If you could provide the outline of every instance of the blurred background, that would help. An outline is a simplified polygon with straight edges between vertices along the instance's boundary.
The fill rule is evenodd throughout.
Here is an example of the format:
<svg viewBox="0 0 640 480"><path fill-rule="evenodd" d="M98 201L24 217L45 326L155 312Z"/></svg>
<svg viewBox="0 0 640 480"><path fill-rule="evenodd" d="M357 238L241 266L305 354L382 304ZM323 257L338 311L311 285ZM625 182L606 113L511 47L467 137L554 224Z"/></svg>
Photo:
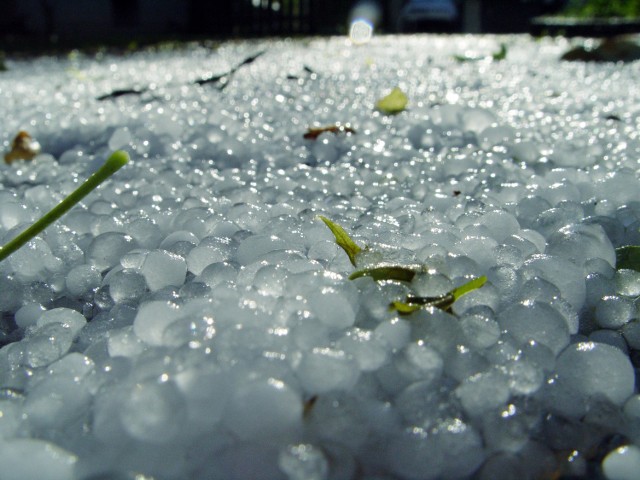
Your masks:
<svg viewBox="0 0 640 480"><path fill-rule="evenodd" d="M36 43L66 46L91 42L143 41L153 39L227 38L265 36L328 35L347 33L353 21L359 19L369 23L378 33L423 32L511 33L528 31L531 18L559 11L575 0L280 0L0 0L0 41L5 52Z"/></svg>

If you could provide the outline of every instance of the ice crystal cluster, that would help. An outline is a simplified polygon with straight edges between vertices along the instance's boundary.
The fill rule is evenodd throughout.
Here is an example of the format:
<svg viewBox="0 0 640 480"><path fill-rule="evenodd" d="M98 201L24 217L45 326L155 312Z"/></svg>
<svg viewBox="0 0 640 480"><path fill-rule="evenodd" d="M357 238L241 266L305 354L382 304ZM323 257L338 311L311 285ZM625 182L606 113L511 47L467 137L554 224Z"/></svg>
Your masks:
<svg viewBox="0 0 640 480"><path fill-rule="evenodd" d="M519 37L428 36L375 37L367 45L353 45L341 38L229 43L139 52L125 57L106 54L6 61L9 70L0 74L0 144L6 151L17 131L28 131L43 150L33 159L0 167L0 241L11 238L67 195L115 149L128 151L132 162L61 219L0 265L0 480L197 479L367 480L582 478L633 479L640 468L640 398L635 378L640 362L640 271L617 268L615 248L640 243L640 64L560 62L568 41ZM318 215L333 219L363 247L357 265L418 265L421 271L408 283L348 277L354 268ZM488 283L456 301L451 311L424 309L402 316L388 306L407 295L438 296L479 275ZM392 116L375 109L376 102L397 87L409 98L405 109ZM338 127L305 139L308 129L334 125ZM504 61L490 57L503 42L508 50ZM459 54L479 60L456 62Z"/></svg>

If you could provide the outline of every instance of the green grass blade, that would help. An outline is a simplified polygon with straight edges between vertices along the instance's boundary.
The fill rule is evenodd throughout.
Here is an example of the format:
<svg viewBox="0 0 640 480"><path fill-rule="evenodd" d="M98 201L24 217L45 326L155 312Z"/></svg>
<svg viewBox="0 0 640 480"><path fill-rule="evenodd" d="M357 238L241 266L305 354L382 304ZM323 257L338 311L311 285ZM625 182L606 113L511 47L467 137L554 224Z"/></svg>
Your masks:
<svg viewBox="0 0 640 480"><path fill-rule="evenodd" d="M466 294L481 287L485 284L487 280L486 276L481 276L470 281L456 288L449 292L453 297L454 301Z"/></svg>
<svg viewBox="0 0 640 480"><path fill-rule="evenodd" d="M29 241L40 233L59 218L123 166L129 161L129 157L127 153L123 151L116 151L108 158L102 166L74 191L51 210L29 227L4 245L0 250L0 261L5 259Z"/></svg>
<svg viewBox="0 0 640 480"><path fill-rule="evenodd" d="M392 280L409 282L413 279L417 272L416 268L407 267L392 265L382 266L359 270L353 273L349 277L350 280L366 276L372 277L376 281Z"/></svg>
<svg viewBox="0 0 640 480"><path fill-rule="evenodd" d="M446 311L450 311L452 306L458 298L466 294L483 286L488 279L484 276L474 279L454 289L443 295L435 297L426 297L408 296L404 302L395 301L390 304L390 309L396 311L401 315L407 315L425 307L437 308Z"/></svg>
<svg viewBox="0 0 640 480"><path fill-rule="evenodd" d="M342 227L325 217L320 215L319 218L324 222L334 235L336 242L345 252L348 256L353 266L357 265L355 259L357 254L361 252L362 248L355 243Z"/></svg>

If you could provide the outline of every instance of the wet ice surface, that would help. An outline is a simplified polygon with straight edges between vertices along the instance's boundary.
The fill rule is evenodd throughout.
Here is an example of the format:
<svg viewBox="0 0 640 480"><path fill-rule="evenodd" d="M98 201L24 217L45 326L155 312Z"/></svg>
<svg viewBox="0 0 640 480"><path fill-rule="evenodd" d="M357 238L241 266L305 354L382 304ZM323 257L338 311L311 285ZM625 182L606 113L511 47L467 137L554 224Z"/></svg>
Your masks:
<svg viewBox="0 0 640 480"><path fill-rule="evenodd" d="M37 138L44 151L34 161L1 168L0 234L5 241L68 194L117 147L129 151L132 162L39 237L0 265L0 452L3 479L202 478L338 479L551 478L555 476L633 478L640 461L640 398L635 381L640 345L640 273L615 269L615 247L640 242L640 205L638 195L640 65L559 63L566 41L517 37L417 37L377 37L368 45L350 46L343 38L224 44L215 50L200 47L119 57L104 56L12 62L0 78L1 140L5 149L20 128ZM347 279L353 268L317 215L325 215L343 226L359 244L372 247L359 258L359 266L381 262L425 267L410 285ZM456 301L452 313L435 310L400 317L387 306L408 294L439 295L481 274L488 284ZM409 96L409 108L395 117L373 111L374 103L397 85ZM235 73L224 87L193 82L228 70L263 49L266 53ZM489 55L503 42L509 47L506 61L454 62L452 54ZM302 138L308 127L350 123L355 135L324 133L315 141ZM122 88L144 91L101 101L96 98Z"/></svg>

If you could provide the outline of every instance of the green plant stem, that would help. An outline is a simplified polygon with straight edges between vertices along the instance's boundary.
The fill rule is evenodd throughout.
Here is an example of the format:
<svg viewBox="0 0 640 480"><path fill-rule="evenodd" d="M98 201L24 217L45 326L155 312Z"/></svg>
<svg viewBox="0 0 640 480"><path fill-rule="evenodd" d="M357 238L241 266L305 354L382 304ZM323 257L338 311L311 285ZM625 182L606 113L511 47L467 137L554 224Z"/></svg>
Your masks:
<svg viewBox="0 0 640 480"><path fill-rule="evenodd" d="M40 233L59 218L123 166L129 161L129 157L127 153L121 150L112 153L102 166L74 191L65 198L57 205L33 224L4 245L0 250L0 261L5 259L29 241Z"/></svg>

